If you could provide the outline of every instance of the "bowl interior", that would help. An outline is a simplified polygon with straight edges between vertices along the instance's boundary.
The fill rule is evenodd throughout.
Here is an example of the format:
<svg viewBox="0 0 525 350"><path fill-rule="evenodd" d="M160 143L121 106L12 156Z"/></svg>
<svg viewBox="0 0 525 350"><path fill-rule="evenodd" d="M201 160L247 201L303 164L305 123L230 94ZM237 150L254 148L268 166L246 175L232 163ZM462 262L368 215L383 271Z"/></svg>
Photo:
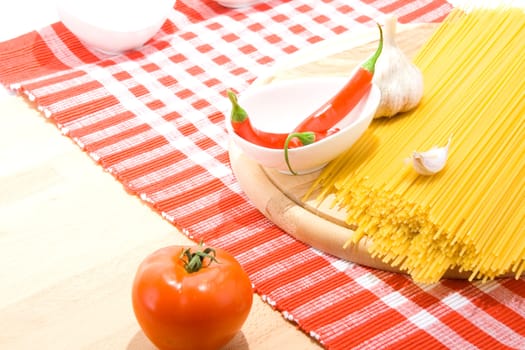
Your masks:
<svg viewBox="0 0 525 350"><path fill-rule="evenodd" d="M253 126L263 131L279 133L286 133L290 132L307 116L314 111L324 103L345 84L346 79L342 78L304 78L300 79L278 82L267 85L259 86L249 89L244 93L239 96L239 103L248 113Z"/></svg>
<svg viewBox="0 0 525 350"><path fill-rule="evenodd" d="M268 132L289 133L307 116L328 100L343 87L347 80L346 78L303 78L294 80L278 82L262 86L252 86L239 96L239 103L247 112L252 123L255 127ZM353 110L336 125L340 130L334 134L321 140L305 146L290 149L288 153L290 162L298 173L306 173L318 169L343 152L351 147L356 140L361 137L371 123L380 99L380 92L377 86L372 86L372 88ZM248 141L233 132L231 123L227 121L226 125L233 141L245 154L265 167L274 168L289 174L289 169L285 161L283 149L275 149L259 146Z"/></svg>

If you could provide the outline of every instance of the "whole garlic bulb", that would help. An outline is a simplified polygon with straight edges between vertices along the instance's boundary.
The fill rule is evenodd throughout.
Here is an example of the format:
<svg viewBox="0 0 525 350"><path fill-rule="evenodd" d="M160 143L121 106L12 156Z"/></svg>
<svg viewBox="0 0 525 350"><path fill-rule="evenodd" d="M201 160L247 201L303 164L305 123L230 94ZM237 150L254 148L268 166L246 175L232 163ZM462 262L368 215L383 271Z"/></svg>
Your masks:
<svg viewBox="0 0 525 350"><path fill-rule="evenodd" d="M381 100L374 118L387 117L391 117L401 112L404 112L412 109L418 105L423 95L423 77L419 68L414 64L411 61L397 45L395 40L397 19L394 15L385 16L384 31L384 43L383 50L376 64L373 83L377 85L381 92Z"/></svg>

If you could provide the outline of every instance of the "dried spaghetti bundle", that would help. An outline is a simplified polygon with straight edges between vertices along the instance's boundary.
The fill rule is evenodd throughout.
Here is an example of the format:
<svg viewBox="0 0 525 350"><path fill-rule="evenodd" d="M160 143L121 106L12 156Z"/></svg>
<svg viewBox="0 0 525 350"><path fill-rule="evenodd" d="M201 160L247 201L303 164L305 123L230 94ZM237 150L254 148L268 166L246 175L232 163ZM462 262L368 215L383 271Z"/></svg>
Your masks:
<svg viewBox="0 0 525 350"><path fill-rule="evenodd" d="M415 281L436 282L450 268L471 272L471 278L490 279L511 271L519 278L525 267L525 80L523 73L525 62L525 14L521 9L497 8L493 9L475 9L467 13L454 9L413 59L423 73L425 84L424 96L418 108L397 118L386 120L375 120L368 131L348 152L332 162L323 170L309 193L320 190L318 200L333 200L333 204L346 211L348 223L359 227L349 241L356 243L365 235L372 239L371 254L410 273ZM424 150L447 142L452 137L447 164L444 170L433 176L420 176L402 161L415 150Z"/></svg>

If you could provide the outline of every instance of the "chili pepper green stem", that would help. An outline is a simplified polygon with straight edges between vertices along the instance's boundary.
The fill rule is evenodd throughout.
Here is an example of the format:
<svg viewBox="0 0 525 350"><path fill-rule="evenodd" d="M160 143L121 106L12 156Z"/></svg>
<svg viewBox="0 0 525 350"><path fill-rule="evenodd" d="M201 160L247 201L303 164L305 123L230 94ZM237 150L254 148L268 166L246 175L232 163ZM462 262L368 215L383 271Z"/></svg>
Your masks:
<svg viewBox="0 0 525 350"><path fill-rule="evenodd" d="M294 138L298 138L300 142L304 145L307 145L312 143L316 141L316 136L314 132L296 132L298 133L293 133L289 134L285 141L284 146L284 153L285 161L289 170L291 174L295 175L299 174L293 170L290 163L289 158L289 145L290 141Z"/></svg>
<svg viewBox="0 0 525 350"><path fill-rule="evenodd" d="M375 52L368 60L363 63L361 67L367 70L373 74L375 70L375 66L378 59L382 51L383 45L383 34L381 25L377 23L377 27L378 27L380 33L380 37L378 46Z"/></svg>
<svg viewBox="0 0 525 350"><path fill-rule="evenodd" d="M239 105L237 96L233 91L229 90L227 90L227 94L230 101L232 105L231 117L231 121L237 123L241 123L245 121L248 117L248 115L246 111Z"/></svg>

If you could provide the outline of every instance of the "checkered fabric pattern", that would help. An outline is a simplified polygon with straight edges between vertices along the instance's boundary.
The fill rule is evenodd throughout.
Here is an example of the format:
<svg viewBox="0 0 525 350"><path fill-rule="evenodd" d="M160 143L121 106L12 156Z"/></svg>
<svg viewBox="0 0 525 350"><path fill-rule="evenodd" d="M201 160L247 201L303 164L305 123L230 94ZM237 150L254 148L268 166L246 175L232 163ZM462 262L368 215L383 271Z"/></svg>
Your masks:
<svg viewBox="0 0 525 350"><path fill-rule="evenodd" d="M257 292L273 307L328 349L407 349L420 347L462 349L525 349L525 280L503 279L484 283L450 280L431 285L414 284L407 276L370 269L334 258L299 242L268 221L245 197L229 166L228 139L224 122L230 106L224 91L229 87L241 92L271 64L288 54L345 32L373 26L375 19L386 13L395 13L401 22L440 22L449 12L452 6L443 0L268 0L243 9L229 9L207 0L178 0L160 32L140 50L112 56L88 49L59 22L0 44L0 81L6 86L31 100L62 132L73 140L104 169L114 175L131 194L139 196L155 210L194 240L227 249L237 257L251 278Z"/></svg>

